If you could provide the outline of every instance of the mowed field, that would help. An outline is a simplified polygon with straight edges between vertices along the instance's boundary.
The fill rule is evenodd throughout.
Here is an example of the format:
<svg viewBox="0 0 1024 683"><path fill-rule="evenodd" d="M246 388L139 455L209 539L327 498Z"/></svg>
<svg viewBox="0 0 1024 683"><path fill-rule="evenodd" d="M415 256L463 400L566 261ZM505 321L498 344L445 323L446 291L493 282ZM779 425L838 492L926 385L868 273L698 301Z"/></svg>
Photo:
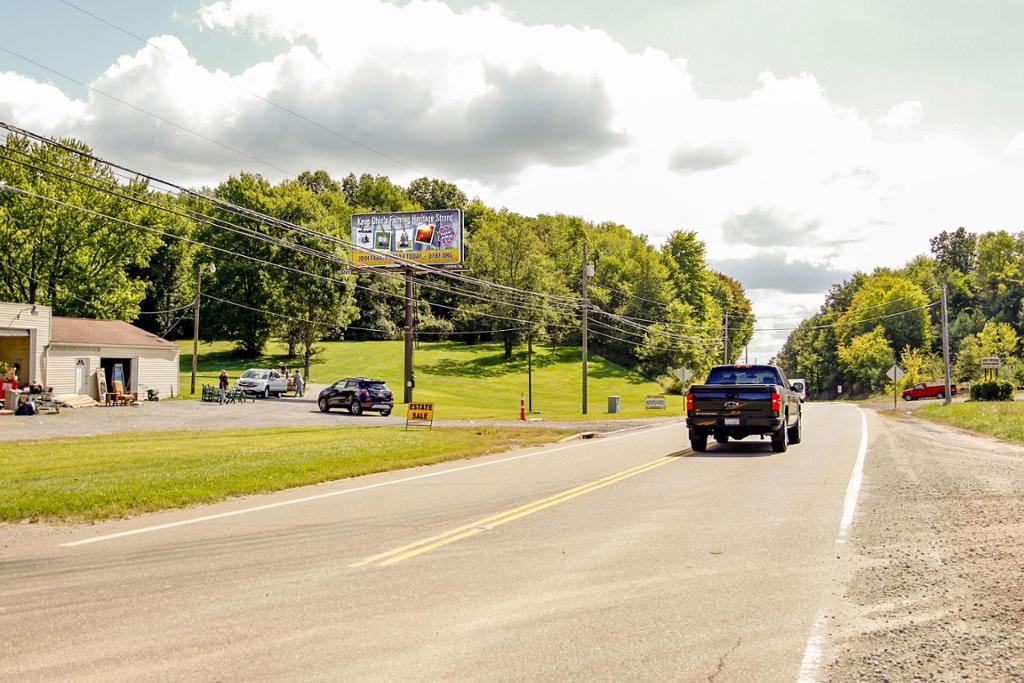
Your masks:
<svg viewBox="0 0 1024 683"><path fill-rule="evenodd" d="M516 348L512 361L505 361L501 344L485 343L471 345L458 342L421 342L414 354L416 385L414 399L435 403L435 419L518 419L520 395L527 393L527 353L525 347ZM646 410L644 404L645 395L662 393L661 385L598 356L591 356L589 364L589 387L588 418L656 416L681 413L683 402L682 396L668 396L668 410ZM402 401L403 369L403 343L399 341L324 342L324 350L311 368L311 382L325 385L347 376L367 376L387 380L398 401ZM535 346L533 360L533 407L537 417L547 420L569 420L582 418L580 349ZM268 344L266 354L257 360L237 357L230 342L200 344L197 389L204 383L215 384L220 370L226 369L233 382L247 367L275 367L282 361L291 368L301 365L300 359L287 359L285 345L275 342ZM190 381L192 346L190 341L181 341L181 388L187 397ZM607 414L607 396L620 395L622 411L617 415Z"/></svg>

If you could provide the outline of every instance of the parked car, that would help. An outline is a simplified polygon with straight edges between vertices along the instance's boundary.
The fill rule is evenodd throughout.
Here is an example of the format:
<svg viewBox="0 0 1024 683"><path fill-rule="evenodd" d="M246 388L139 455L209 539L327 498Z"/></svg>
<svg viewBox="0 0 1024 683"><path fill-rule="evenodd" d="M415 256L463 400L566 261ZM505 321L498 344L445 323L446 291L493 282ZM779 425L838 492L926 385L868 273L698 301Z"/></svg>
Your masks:
<svg viewBox="0 0 1024 683"><path fill-rule="evenodd" d="M346 408L352 415L359 415L368 410L379 412L381 416L387 417L392 412L394 405L393 395L384 380L359 377L341 379L322 390L318 397L318 406L321 412L327 412L332 408Z"/></svg>
<svg viewBox="0 0 1024 683"><path fill-rule="evenodd" d="M706 451L710 435L719 443L726 444L730 438L739 440L752 435L770 436L772 448L775 452L785 452L790 444L799 444L802 439L802 414L800 397L792 388L784 373L777 366L739 364L712 367L705 384L691 386L686 396L687 424L691 448L697 452Z"/></svg>
<svg viewBox="0 0 1024 683"><path fill-rule="evenodd" d="M945 383L935 384L920 383L914 387L904 390L902 394L903 400L908 401L929 398L945 399ZM951 396L956 396L958 392L957 386L953 383L950 388L950 392Z"/></svg>
<svg viewBox="0 0 1024 683"><path fill-rule="evenodd" d="M277 370L252 368L245 371L236 383L236 389L240 390L245 393L268 398L272 396L278 397L289 390L289 383L287 378L281 376Z"/></svg>

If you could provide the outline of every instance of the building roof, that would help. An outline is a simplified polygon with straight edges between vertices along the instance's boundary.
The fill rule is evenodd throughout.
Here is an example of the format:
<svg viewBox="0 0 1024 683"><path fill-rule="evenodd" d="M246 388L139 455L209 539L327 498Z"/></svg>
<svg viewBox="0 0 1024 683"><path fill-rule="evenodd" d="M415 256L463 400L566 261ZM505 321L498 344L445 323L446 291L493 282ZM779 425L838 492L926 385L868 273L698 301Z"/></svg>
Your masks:
<svg viewBox="0 0 1024 683"><path fill-rule="evenodd" d="M172 347L177 348L176 344L120 320L101 320L53 316L51 322L51 343L99 346L103 345L165 348Z"/></svg>

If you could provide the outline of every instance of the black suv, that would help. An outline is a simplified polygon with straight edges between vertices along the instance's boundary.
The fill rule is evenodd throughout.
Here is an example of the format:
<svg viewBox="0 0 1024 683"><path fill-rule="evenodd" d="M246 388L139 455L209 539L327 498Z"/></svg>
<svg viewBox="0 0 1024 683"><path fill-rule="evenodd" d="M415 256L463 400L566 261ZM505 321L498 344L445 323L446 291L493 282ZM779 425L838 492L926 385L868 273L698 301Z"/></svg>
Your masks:
<svg viewBox="0 0 1024 683"><path fill-rule="evenodd" d="M393 395L384 380L358 377L342 379L322 390L318 398L318 406L321 412L327 412L332 408L347 408L352 415L361 415L365 410L378 411L384 418L391 414L394 404Z"/></svg>

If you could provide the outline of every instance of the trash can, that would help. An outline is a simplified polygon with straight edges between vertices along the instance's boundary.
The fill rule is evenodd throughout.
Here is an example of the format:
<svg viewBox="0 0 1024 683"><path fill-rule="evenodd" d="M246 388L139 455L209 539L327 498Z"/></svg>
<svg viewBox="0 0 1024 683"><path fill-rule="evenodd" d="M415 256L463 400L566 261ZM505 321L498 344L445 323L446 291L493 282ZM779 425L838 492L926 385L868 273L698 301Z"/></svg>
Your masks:
<svg viewBox="0 0 1024 683"><path fill-rule="evenodd" d="M620 396L608 396L608 413L612 414L619 413L620 409L621 400Z"/></svg>

